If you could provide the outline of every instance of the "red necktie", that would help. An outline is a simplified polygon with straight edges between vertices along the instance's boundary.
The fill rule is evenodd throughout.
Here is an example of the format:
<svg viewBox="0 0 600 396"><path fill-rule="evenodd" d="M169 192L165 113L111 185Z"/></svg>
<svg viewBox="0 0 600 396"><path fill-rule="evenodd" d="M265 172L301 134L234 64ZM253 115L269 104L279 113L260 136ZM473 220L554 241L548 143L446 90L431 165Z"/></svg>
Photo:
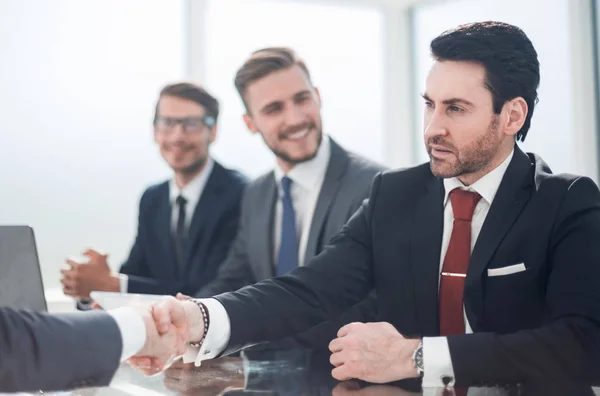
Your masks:
<svg viewBox="0 0 600 396"><path fill-rule="evenodd" d="M454 217L453 227L442 269L439 294L440 304L440 334L445 336L465 333L465 328L463 312L463 294L466 275L471 253L471 225L474 209L481 198L479 194L457 188L451 191L449 195L452 206Z"/></svg>

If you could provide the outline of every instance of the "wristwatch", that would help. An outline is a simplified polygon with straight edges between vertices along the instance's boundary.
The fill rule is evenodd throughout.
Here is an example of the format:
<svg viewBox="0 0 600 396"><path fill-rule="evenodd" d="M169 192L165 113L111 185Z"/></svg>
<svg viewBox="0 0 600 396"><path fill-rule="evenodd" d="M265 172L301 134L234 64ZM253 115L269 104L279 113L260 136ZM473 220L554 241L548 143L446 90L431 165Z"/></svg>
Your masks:
<svg viewBox="0 0 600 396"><path fill-rule="evenodd" d="M423 345L422 341L419 343L412 356L414 367L417 371L420 377L422 378L424 374L423 352Z"/></svg>

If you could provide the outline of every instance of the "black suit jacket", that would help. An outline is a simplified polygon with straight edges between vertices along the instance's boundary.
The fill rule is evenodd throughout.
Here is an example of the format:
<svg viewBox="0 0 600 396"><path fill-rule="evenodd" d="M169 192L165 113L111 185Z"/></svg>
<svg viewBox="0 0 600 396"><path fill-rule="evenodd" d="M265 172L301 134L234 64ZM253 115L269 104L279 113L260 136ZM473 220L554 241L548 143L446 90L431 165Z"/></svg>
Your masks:
<svg viewBox="0 0 600 396"><path fill-rule="evenodd" d="M225 258L237 231L240 213L240 203L247 181L246 177L236 171L227 169L215 161L214 166L193 215L189 230L189 243L185 270L181 271L177 266L171 223L172 210L169 201L169 186L167 182L148 188L143 195L140 202L138 230L137 236L128 259L121 267L120 272L129 276L128 292L147 294L175 294L179 292L191 294L211 281L216 276L219 266Z"/></svg>
<svg viewBox="0 0 600 396"><path fill-rule="evenodd" d="M216 279L196 293L196 297L205 297L236 290L240 288L274 276L276 271L273 256L273 236L275 209L278 198L276 181L272 171L249 184L243 199L240 229L227 259L223 264ZM312 220L304 262L308 262L320 252L331 238L338 232L368 196L373 177L384 168L364 158L345 150L331 138L330 143L331 155ZM340 327L352 321L367 321L373 318L376 312L374 298L370 297L371 301L364 302L340 317L332 316L329 323L320 326L306 333L270 346L272 348L303 347L313 348L326 347L335 336Z"/></svg>
<svg viewBox="0 0 600 396"><path fill-rule="evenodd" d="M464 301L466 314L475 334L451 336L448 341L457 384L512 382L531 378L576 379L590 371L589 352L598 346L600 311L600 193L594 182L585 177L552 174L546 164L536 155L523 153L516 145L514 156L503 178L472 253L465 284ZM443 181L432 174L428 163L408 170L384 173L375 178L370 197L325 250L308 265L288 275L216 297L225 307L231 319L231 335L228 352L248 344L300 331L355 303L376 287L380 320L392 323L405 337L439 336L438 283L443 222ZM526 271L504 276L487 277L487 269L503 267L524 262Z"/></svg>
<svg viewBox="0 0 600 396"><path fill-rule="evenodd" d="M18 311L8 308L0 308L0 392L19 392L43 390L61 390L82 387L96 387L108 385L118 367L122 350L121 334L115 321L109 314L100 311L54 315L43 314L26 311Z"/></svg>

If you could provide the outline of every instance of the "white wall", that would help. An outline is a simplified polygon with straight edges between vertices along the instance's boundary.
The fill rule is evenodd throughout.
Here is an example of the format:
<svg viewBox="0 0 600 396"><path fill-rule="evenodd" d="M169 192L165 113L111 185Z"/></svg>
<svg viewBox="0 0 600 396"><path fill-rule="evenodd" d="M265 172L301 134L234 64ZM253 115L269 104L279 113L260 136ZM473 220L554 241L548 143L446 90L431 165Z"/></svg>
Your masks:
<svg viewBox="0 0 600 396"><path fill-rule="evenodd" d="M0 0L0 187L0 224L30 224L36 233L46 287L58 286L59 270L68 254L78 254L86 247L93 246L107 250L114 268L126 258L134 236L139 197L146 186L170 175L152 143L151 126L153 107L159 90L164 83L182 78L184 74L184 51L183 2L171 0L51 0Z"/></svg>

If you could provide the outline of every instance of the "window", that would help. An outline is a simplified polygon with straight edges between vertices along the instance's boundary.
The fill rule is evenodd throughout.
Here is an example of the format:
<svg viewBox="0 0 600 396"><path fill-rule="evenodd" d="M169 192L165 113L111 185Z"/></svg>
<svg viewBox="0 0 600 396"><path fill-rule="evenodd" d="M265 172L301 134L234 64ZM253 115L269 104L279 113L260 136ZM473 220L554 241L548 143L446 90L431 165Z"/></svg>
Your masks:
<svg viewBox="0 0 600 396"><path fill-rule="evenodd" d="M320 90L323 103L323 130L348 149L382 162L383 154L383 54L382 46L383 16L379 9L357 6L333 5L285 1L233 0L212 0L208 3L206 18L206 81L208 89L220 99L222 106L219 134L213 152L218 159L254 177L274 167L274 158L259 135L253 136L242 122L243 106L233 85L235 71L254 50L268 46L285 46L293 48L306 61L314 83Z"/></svg>
<svg viewBox="0 0 600 396"><path fill-rule="evenodd" d="M520 27L532 41L537 51L541 67L541 82L538 91L539 101L532 119L531 129L524 144L519 143L524 150L536 152L550 165L554 172L586 173L586 169L578 169L576 162L576 131L573 131L573 110L571 56L570 48L572 39L569 28L569 0L555 0L550 7L545 0L454 0L453 1L429 3L414 8L414 19L416 78L418 89L422 91L431 61L429 46L431 40L443 31L464 23L489 20L495 20L510 23ZM420 158L423 162L428 160L422 141L422 101L418 95L420 91L415 93L415 99L418 103L419 147ZM541 8L544 10L544 18L539 17Z"/></svg>
<svg viewBox="0 0 600 396"><path fill-rule="evenodd" d="M145 187L171 174L153 145L151 121L158 92L165 83L184 78L184 2L168 0L95 0L82 2L77 0L56 0L50 1L0 1L0 87L0 122L2 126L0 137L0 185L3 191L0 200L0 224L30 224L35 230L46 288L59 286L59 271L67 255L78 254L88 246L109 251L111 265L116 269L126 258L134 239L139 198Z"/></svg>

